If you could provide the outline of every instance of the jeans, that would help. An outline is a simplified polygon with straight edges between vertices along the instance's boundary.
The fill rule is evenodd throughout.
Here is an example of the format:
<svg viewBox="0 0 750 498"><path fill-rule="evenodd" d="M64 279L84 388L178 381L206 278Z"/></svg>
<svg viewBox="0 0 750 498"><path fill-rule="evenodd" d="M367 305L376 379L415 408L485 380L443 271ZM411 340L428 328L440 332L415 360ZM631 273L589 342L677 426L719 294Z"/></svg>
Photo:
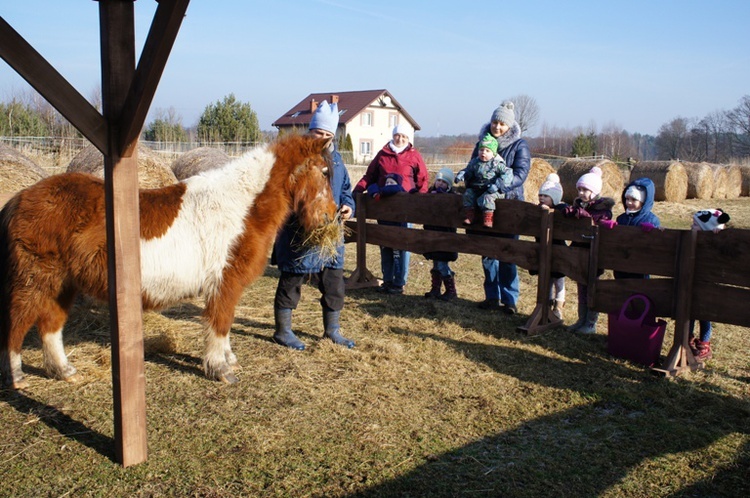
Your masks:
<svg viewBox="0 0 750 498"><path fill-rule="evenodd" d="M519 279L516 265L499 261L499 260L486 257L482 257L482 262L484 274L484 281L483 285L486 299L499 300L505 305L516 306L520 292Z"/></svg>
<svg viewBox="0 0 750 498"><path fill-rule="evenodd" d="M408 275L410 259L410 252L386 247L380 247L381 257L381 267L383 275L383 281L397 287L402 287L406 285Z"/></svg>
<svg viewBox="0 0 750 498"><path fill-rule="evenodd" d="M699 338L700 342L709 342L712 334L712 325L710 321L704 320L698 320L700 333ZM693 335L695 320L694 319L690 324L689 330L691 338Z"/></svg>
<svg viewBox="0 0 750 498"><path fill-rule="evenodd" d="M433 260L433 270L438 271L442 277L449 277L454 275L454 273L450 267L448 261L443 261Z"/></svg>

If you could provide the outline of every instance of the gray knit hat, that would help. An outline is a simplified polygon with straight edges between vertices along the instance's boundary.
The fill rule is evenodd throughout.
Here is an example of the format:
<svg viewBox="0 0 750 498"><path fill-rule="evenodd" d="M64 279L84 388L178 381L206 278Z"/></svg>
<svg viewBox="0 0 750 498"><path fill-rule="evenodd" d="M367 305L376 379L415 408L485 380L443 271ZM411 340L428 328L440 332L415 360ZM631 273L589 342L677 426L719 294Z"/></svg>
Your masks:
<svg viewBox="0 0 750 498"><path fill-rule="evenodd" d="M563 194L563 190L561 185L559 176L555 173L550 173L540 187L539 191L539 195L547 195L553 200L553 206L560 204Z"/></svg>
<svg viewBox="0 0 750 498"><path fill-rule="evenodd" d="M507 100L502 102L498 108L494 111L491 117L491 122L498 121L503 123L511 127L515 122L514 106L513 102Z"/></svg>

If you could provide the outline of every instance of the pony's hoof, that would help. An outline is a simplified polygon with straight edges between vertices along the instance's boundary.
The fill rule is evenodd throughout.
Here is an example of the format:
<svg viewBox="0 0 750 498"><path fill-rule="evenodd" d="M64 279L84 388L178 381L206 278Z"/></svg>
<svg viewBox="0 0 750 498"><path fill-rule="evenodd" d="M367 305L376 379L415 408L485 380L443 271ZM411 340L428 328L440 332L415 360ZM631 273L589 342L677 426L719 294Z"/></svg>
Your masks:
<svg viewBox="0 0 750 498"><path fill-rule="evenodd" d="M9 384L5 384L5 386L11 389L17 390L21 390L29 388L29 384L25 377L20 379L13 382Z"/></svg>
<svg viewBox="0 0 750 498"><path fill-rule="evenodd" d="M226 384L234 384L238 382L239 380L234 374L233 372L228 372L221 375L219 380Z"/></svg>
<svg viewBox="0 0 750 498"><path fill-rule="evenodd" d="M79 383L83 380L83 376L77 373L68 376L63 379L64 380L69 383L70 383L74 384Z"/></svg>

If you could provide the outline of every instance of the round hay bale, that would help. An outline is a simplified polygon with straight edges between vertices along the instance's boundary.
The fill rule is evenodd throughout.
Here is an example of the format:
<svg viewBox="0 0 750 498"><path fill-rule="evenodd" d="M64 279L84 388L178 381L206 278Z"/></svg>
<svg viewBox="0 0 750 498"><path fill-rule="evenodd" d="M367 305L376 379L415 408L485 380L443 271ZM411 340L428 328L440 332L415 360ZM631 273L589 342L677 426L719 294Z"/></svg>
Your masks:
<svg viewBox="0 0 750 498"><path fill-rule="evenodd" d="M176 183L177 179L169 166L151 149L139 143L137 149L138 181L140 188L158 188ZM81 172L88 173L103 179L104 175L104 158L102 153L93 146L87 146L72 159L67 168L67 172Z"/></svg>
<svg viewBox="0 0 750 498"><path fill-rule="evenodd" d="M688 182L687 199L710 199L713 194L713 172L707 163L698 163L682 162L683 166L687 174Z"/></svg>
<svg viewBox="0 0 750 498"><path fill-rule="evenodd" d="M176 177L180 181L205 171L218 168L230 161L230 156L220 149L209 147L198 147L182 154L173 162L171 168Z"/></svg>
<svg viewBox="0 0 750 498"><path fill-rule="evenodd" d="M532 158L529 173L523 185L524 191L524 199L528 202L536 203L538 198L538 194L540 186L544 182L548 175L555 172L555 170L550 163L543 159L539 158Z"/></svg>
<svg viewBox="0 0 750 498"><path fill-rule="evenodd" d="M742 177L741 196L750 196L750 165L741 165L739 166Z"/></svg>
<svg viewBox="0 0 750 498"><path fill-rule="evenodd" d="M640 161L634 167L630 175L630 181L640 178L648 178L652 180L655 186L655 201L681 202L685 200L687 196L688 186L688 178L684 167L679 161Z"/></svg>
<svg viewBox="0 0 750 498"><path fill-rule="evenodd" d="M735 199L740 197L742 188L742 173L738 164L730 164L725 166L727 174L726 197L728 199Z"/></svg>
<svg viewBox="0 0 750 498"><path fill-rule="evenodd" d="M726 168L719 164L701 163L707 165L713 171L713 190L711 198L716 199L726 199L727 197L728 177Z"/></svg>
<svg viewBox="0 0 750 498"><path fill-rule="evenodd" d="M0 193L12 194L32 185L40 180L49 176L45 170L12 147L0 143Z"/></svg>
<svg viewBox="0 0 750 498"><path fill-rule="evenodd" d="M570 159L561 165L557 172L560 178L563 189L563 201L570 203L577 197L577 191L576 184L580 176L590 171L594 166L599 167L602 171L602 197L610 197L618 201L621 197L622 191L624 187L623 176L619 168L613 161L605 159L598 160Z"/></svg>

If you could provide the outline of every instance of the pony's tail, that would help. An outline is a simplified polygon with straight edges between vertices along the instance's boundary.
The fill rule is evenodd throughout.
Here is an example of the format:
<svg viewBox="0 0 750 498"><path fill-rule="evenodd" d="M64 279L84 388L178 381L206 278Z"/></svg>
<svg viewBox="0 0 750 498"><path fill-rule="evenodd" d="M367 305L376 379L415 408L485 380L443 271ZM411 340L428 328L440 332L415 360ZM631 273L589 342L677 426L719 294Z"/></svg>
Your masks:
<svg viewBox="0 0 750 498"><path fill-rule="evenodd" d="M10 311L12 276L14 266L11 259L12 249L11 250L12 238L9 232L9 226L18 202L17 197L13 197L0 211L0 351L7 352L9 344L11 314Z"/></svg>

